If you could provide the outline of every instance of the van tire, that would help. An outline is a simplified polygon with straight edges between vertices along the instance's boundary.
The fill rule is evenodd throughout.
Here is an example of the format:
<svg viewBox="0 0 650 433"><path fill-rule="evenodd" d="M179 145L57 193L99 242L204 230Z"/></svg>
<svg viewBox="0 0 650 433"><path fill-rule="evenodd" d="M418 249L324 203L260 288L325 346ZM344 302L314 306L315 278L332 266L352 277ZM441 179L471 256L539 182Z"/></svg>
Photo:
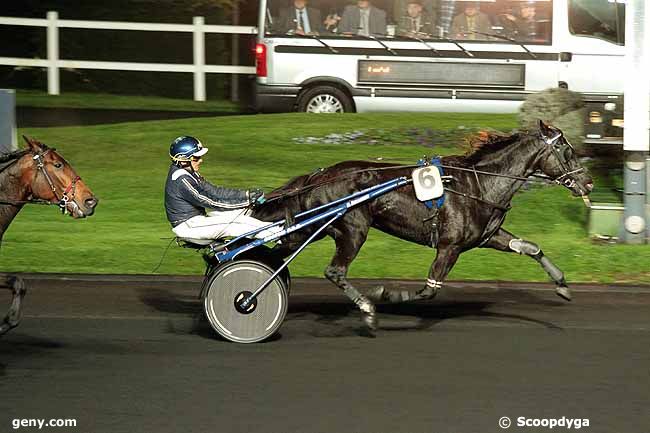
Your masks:
<svg viewBox="0 0 650 433"><path fill-rule="evenodd" d="M297 111L302 112L325 113L350 113L355 111L351 98L343 91L336 87L326 85L322 85L306 89L300 96L298 103Z"/></svg>

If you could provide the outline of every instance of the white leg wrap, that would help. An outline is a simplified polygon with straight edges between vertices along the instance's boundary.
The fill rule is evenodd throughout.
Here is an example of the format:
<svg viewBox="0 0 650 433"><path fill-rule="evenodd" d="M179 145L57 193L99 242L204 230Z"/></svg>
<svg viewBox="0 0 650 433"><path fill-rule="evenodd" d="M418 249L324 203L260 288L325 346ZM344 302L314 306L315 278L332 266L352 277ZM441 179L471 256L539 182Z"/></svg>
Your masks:
<svg viewBox="0 0 650 433"><path fill-rule="evenodd" d="M536 245L530 242L520 239L513 239L509 241L509 248L513 251L519 254L535 255L540 252L540 248Z"/></svg>
<svg viewBox="0 0 650 433"><path fill-rule="evenodd" d="M365 299L363 299L358 301L357 305L358 305L359 310L365 313L374 313L375 311L374 305L369 301Z"/></svg>

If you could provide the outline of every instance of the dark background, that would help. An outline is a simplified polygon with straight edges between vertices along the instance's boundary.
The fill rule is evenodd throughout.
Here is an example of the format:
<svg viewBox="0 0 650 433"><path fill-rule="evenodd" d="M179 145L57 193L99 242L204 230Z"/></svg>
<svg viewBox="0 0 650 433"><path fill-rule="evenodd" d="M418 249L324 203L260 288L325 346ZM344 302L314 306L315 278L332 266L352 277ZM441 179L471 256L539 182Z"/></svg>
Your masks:
<svg viewBox="0 0 650 433"><path fill-rule="evenodd" d="M122 0L100 1L40 0L0 1L0 16L36 18L45 18L47 11L57 11L60 19L176 23L192 24L192 16L204 16L206 24L232 24L232 12L225 0ZM192 33L184 33L67 29L59 29L60 59L169 63L192 63ZM187 73L74 70L60 69L62 92L83 91L189 98L193 97L193 76ZM44 27L4 26L0 27L0 57L47 58L46 31ZM0 87L47 90L47 71L43 68L0 66ZM231 35L206 34L206 64L231 64ZM230 75L206 74L207 99L229 97ZM254 35L240 35L240 65L254 65L252 52ZM240 2L240 25L256 26L256 1Z"/></svg>

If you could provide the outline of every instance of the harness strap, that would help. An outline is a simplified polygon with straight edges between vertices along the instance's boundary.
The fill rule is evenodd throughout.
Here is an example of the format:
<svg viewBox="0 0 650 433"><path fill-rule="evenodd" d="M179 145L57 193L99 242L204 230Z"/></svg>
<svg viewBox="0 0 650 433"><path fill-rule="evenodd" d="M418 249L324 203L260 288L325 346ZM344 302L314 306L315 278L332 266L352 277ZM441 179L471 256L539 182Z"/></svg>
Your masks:
<svg viewBox="0 0 650 433"><path fill-rule="evenodd" d="M446 187L445 186L445 190L454 194L456 194L466 198L468 198L484 203L496 209L502 210L503 212L507 212L511 209L511 205L505 206L501 205L481 198L470 194L460 192L450 188Z"/></svg>

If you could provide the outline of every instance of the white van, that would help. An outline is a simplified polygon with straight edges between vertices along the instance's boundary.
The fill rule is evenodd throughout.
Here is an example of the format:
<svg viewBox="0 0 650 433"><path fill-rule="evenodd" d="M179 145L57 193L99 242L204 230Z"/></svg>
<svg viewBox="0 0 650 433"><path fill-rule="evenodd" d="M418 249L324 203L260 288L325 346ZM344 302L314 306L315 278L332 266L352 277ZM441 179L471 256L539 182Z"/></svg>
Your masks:
<svg viewBox="0 0 650 433"><path fill-rule="evenodd" d="M261 0L256 58L257 69L256 98L257 109L262 112L358 112L403 111L485 112L502 113L515 112L528 94L552 87L564 87L583 94L589 108L588 137L592 140L618 142L622 134L622 103L623 83L620 71L624 53L624 3L620 0L484 0L475 2L455 0L359 0L355 3L336 0Z"/></svg>

